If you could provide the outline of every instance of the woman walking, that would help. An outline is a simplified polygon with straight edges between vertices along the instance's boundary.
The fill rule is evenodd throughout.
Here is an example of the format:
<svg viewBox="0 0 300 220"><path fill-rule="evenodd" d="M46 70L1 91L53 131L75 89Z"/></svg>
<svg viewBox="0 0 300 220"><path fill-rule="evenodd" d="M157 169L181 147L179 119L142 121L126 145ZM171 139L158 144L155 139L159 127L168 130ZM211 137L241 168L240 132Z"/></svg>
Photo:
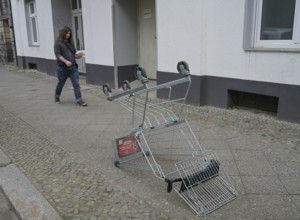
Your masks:
<svg viewBox="0 0 300 220"><path fill-rule="evenodd" d="M76 59L81 58L81 54L76 54L76 50L73 42L72 35L72 30L66 26L59 31L59 35L56 40L54 46L54 51L57 61L57 74L58 82L56 86L55 93L55 103L60 103L60 96L63 88L67 79L70 78L73 86L75 98L78 105L83 106L88 106L82 99L80 87L79 82L79 75L77 67Z"/></svg>

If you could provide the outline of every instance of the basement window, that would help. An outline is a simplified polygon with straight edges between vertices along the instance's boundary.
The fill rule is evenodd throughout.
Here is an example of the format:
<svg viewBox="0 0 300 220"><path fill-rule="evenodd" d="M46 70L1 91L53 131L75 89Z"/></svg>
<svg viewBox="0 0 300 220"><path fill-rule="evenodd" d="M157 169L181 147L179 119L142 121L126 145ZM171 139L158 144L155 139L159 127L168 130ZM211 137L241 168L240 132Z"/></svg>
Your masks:
<svg viewBox="0 0 300 220"><path fill-rule="evenodd" d="M265 112L274 113L276 114L278 110L278 104L279 98L277 97L258 94L245 92L230 90L229 91L229 95L231 102L231 107L234 108L242 108L250 110L262 111Z"/></svg>
<svg viewBox="0 0 300 220"><path fill-rule="evenodd" d="M37 69L37 64L33 63L28 63L28 69Z"/></svg>

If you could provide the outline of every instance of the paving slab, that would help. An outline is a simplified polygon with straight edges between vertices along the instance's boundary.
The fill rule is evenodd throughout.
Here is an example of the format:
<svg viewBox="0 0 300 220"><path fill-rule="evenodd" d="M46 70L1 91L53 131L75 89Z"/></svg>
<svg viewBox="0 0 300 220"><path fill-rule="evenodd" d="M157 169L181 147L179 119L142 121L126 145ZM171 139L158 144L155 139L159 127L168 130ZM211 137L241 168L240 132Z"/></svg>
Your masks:
<svg viewBox="0 0 300 220"><path fill-rule="evenodd" d="M40 192L35 189L27 178L15 165L12 164L0 169L0 184L2 187L13 206L17 211L21 219L40 220L42 219L47 220L63 220L52 207ZM4 217L3 220L7 220Z"/></svg>
<svg viewBox="0 0 300 220"><path fill-rule="evenodd" d="M0 167L3 167L9 164L10 162L11 164L11 161L4 152L0 149Z"/></svg>
<svg viewBox="0 0 300 220"><path fill-rule="evenodd" d="M13 207L11 203L5 194L1 186L0 188L0 220L21 220L20 216L19 215L16 211L14 207Z"/></svg>

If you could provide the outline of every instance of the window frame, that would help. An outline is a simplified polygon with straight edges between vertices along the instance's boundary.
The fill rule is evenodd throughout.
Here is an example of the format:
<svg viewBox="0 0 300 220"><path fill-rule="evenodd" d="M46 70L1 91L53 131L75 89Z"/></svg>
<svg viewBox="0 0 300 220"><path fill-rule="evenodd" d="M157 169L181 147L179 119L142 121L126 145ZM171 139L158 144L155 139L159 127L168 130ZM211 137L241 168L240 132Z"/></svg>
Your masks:
<svg viewBox="0 0 300 220"><path fill-rule="evenodd" d="M38 23L38 19L35 0L25 1L26 5L24 6L26 7L27 23L27 27L29 38L29 45L34 46L39 46L40 44L39 38ZM32 5L34 9L34 13L31 12L31 7ZM34 33L34 28L35 30L35 34ZM36 37L35 35L36 34Z"/></svg>
<svg viewBox="0 0 300 220"><path fill-rule="evenodd" d="M263 0L246 0L245 9L244 33L244 41L243 46L245 50L278 50L295 51L293 50L300 51L300 0L296 0L295 10L293 31L293 35L292 40L260 40L261 28L262 12Z"/></svg>
<svg viewBox="0 0 300 220"><path fill-rule="evenodd" d="M74 11L81 10L82 9L82 5L81 0L71 0L71 10ZM74 9L73 1L76 1L76 6Z"/></svg>

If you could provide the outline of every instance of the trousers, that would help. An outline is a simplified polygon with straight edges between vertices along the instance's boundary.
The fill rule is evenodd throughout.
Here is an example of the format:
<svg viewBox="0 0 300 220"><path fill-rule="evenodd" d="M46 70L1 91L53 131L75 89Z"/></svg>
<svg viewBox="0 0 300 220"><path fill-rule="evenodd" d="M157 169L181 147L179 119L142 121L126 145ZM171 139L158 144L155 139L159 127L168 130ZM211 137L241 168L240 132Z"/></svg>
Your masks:
<svg viewBox="0 0 300 220"><path fill-rule="evenodd" d="M76 101L78 101L82 100L80 87L79 82L79 74L77 69L75 65L71 67L62 67L58 66L57 70L57 74L58 82L56 86L55 92L55 96L59 97L60 96L64 86L67 79L70 78L70 79L72 83L75 97Z"/></svg>

